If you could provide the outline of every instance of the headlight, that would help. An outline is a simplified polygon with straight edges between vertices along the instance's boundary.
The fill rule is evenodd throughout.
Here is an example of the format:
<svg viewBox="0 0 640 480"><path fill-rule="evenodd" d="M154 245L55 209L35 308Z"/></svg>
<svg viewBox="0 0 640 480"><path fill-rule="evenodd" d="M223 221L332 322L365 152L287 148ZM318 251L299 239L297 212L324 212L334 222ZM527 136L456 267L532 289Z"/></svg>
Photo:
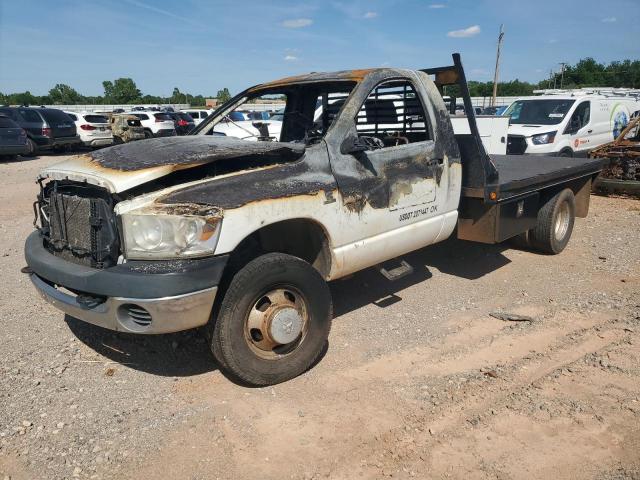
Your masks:
<svg viewBox="0 0 640 480"><path fill-rule="evenodd" d="M155 205L121 214L125 255L126 259L169 259L185 257L196 257L210 255L214 252L220 233L222 218L221 212L215 208L188 204L184 205L171 205L161 206Z"/></svg>
<svg viewBox="0 0 640 480"><path fill-rule="evenodd" d="M555 139L556 131L552 131L554 132L549 132L542 134L534 135L532 138L532 143L536 145L539 145L553 143Z"/></svg>

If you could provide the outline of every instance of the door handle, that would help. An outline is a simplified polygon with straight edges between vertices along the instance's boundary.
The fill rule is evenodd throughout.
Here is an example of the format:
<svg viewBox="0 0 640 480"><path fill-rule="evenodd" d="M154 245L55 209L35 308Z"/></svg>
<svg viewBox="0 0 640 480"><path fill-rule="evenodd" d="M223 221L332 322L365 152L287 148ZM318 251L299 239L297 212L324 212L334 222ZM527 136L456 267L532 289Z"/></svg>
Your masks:
<svg viewBox="0 0 640 480"><path fill-rule="evenodd" d="M593 132L592 128L591 130L590 128L587 132L588 134L589 132L589 134Z"/></svg>

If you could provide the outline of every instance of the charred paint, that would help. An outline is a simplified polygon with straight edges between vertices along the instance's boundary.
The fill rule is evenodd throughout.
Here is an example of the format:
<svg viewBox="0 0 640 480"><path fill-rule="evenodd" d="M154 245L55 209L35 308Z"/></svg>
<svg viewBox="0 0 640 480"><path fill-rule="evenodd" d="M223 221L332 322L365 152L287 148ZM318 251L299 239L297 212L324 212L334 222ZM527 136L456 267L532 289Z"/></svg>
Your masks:
<svg viewBox="0 0 640 480"><path fill-rule="evenodd" d="M178 189L158 199L159 203L165 204L182 203L209 204L225 209L237 208L249 203L280 198L288 198L301 195L315 195L322 191L328 192L336 189L335 181L331 174L325 149L321 144L308 149L300 161L280 164L268 169L252 171L247 171L242 174L222 179L213 178L209 181L204 182Z"/></svg>
<svg viewBox="0 0 640 480"><path fill-rule="evenodd" d="M296 76L287 77L255 86L247 90L248 94L260 90L297 84L322 82L345 81L354 81L358 82L375 69L356 69L334 72L328 72L318 73L314 72Z"/></svg>
<svg viewBox="0 0 640 480"><path fill-rule="evenodd" d="M236 158L244 158L256 156L269 157L283 161L293 161L304 154L305 146L301 144L273 142L250 142L230 137L206 136L196 136L174 137L151 139L139 142L116 146L96 151L84 156L90 162L103 168L124 172L133 172L150 168L172 166L178 168L186 168L222 160Z"/></svg>

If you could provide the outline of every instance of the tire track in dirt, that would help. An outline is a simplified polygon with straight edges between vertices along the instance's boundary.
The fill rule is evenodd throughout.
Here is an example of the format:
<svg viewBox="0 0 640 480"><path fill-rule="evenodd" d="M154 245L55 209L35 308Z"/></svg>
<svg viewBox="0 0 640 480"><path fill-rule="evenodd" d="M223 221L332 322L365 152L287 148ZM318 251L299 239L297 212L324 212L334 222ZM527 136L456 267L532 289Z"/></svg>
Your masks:
<svg viewBox="0 0 640 480"><path fill-rule="evenodd" d="M423 475L432 470L447 474L447 455L437 453L469 449L474 446L459 438L459 432L467 433L487 417L508 418L519 429L535 429L537 438L553 437L559 426L547 427L538 425L537 419L509 410L510 399L536 387L554 372L585 357L620 342L627 335L611 316L595 315L556 316L528 326L516 326L484 317L468 319L461 330L444 338L442 344L393 355L393 361L385 357L318 381L323 382L323 397L316 399L302 398L291 384L279 386L277 397L268 389L249 394L245 401L227 405L223 421L230 425L223 428L224 451L232 453L229 462L236 478L252 478L249 466L258 462L263 478L312 478L320 472L332 478L375 477L387 474L401 476ZM470 379L462 392L452 397L444 407L437 406L429 413L412 392L421 389L417 384L440 385L463 374ZM220 398L219 386L199 386L184 393L205 403L215 394ZM207 451L208 455L191 452L176 463L197 472L200 467L195 459L217 454ZM188 431L190 443L207 444L206 429L197 426ZM478 471L483 475L504 470L498 456ZM601 443L581 442L583 434L575 431L576 442L587 450L598 449ZM506 431L504 421L494 421L487 431ZM176 446L184 441L185 432L177 432L172 441ZM570 420L564 419L566 432L575 428ZM498 379L486 375L481 370L487 373L499 369ZM615 455L616 451L597 458L602 462ZM466 464L480 468L476 458ZM602 428L590 433L602 435ZM305 404L305 412L295 406ZM518 472L532 474L526 469Z"/></svg>

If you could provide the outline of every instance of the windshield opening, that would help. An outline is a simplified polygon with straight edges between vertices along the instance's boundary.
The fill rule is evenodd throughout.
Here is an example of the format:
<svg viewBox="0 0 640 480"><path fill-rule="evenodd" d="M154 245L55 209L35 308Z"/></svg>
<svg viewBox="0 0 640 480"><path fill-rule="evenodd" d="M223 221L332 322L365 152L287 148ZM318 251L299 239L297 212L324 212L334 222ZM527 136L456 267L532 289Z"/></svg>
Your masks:
<svg viewBox="0 0 640 480"><path fill-rule="evenodd" d="M510 124L554 125L562 122L570 108L575 102L575 100L565 99L533 99L529 100L517 100L502 114L510 117Z"/></svg>
<svg viewBox="0 0 640 480"><path fill-rule="evenodd" d="M337 115L321 115L318 110L323 98L332 100L338 97L346 99L357 83L352 81L338 81L288 85L274 88L267 88L239 96L234 104L217 110L192 133L198 135L225 135L249 141L273 141L302 143L309 145L319 142L325 135ZM342 102L335 105L342 107Z"/></svg>

